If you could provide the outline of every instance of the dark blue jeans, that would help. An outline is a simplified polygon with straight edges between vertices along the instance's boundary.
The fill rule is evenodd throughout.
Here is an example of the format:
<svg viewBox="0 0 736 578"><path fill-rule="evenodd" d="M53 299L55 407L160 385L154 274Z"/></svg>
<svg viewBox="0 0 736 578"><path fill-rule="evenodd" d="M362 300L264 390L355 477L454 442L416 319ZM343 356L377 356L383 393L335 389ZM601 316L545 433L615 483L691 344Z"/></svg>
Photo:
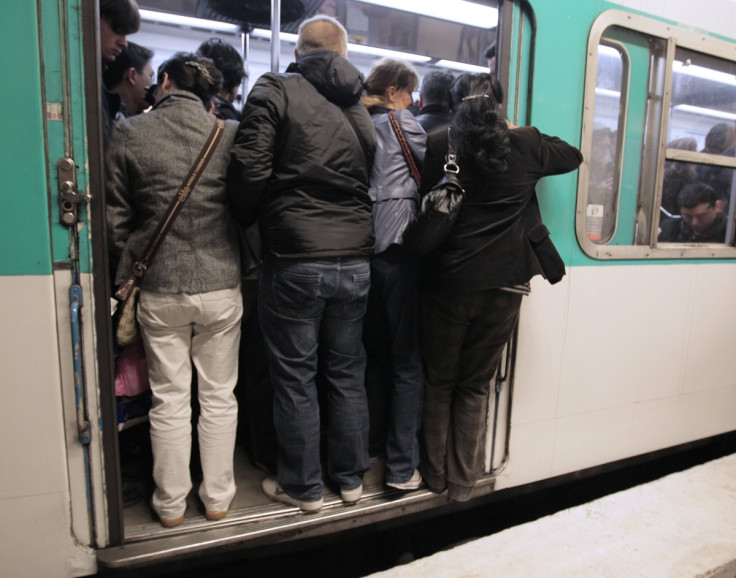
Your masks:
<svg viewBox="0 0 736 578"><path fill-rule="evenodd" d="M371 424L371 452L376 453L386 451L386 483L402 483L408 481L419 463L419 447L418 432L420 428L424 383L420 337L420 304L418 294L418 262L399 245L393 245L371 259L371 287L364 327L364 339L367 355L366 384Z"/></svg>
<svg viewBox="0 0 736 578"><path fill-rule="evenodd" d="M278 260L264 264L260 279L259 312L274 392L274 421L279 447L277 470L279 484L291 497L304 501L315 501L323 496L323 485L320 457L320 412L316 380L318 366L327 389L328 428L327 459L329 477L342 489L353 489L361 484L363 475L369 468L368 443L368 411L364 386L365 354L362 342L362 328L370 284L370 267L368 258L336 258L316 261Z"/></svg>
<svg viewBox="0 0 736 578"><path fill-rule="evenodd" d="M423 302L423 318L422 341L425 364L425 400L423 418L423 434L425 455L422 472L427 485L436 492L446 487L451 498L460 501L469 500L476 482L483 472L486 419L491 381L506 343L510 338L518 318L522 295L497 289L463 293L443 292L425 295Z"/></svg>

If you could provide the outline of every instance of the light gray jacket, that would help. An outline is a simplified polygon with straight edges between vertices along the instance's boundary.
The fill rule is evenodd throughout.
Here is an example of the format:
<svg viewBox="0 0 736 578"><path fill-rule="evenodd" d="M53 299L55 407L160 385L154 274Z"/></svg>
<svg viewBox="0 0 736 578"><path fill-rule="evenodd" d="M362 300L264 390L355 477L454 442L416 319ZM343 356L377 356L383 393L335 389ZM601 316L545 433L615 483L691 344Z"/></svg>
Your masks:
<svg viewBox="0 0 736 578"><path fill-rule="evenodd" d="M376 132L377 144L370 180L369 192L373 205L375 240L374 254L381 253L392 244L401 244L404 230L410 221L414 220L418 212L419 200L418 186L411 176L410 170L398 139L391 125L387 107L375 106L370 109ZM427 135L409 110L395 110L395 115L420 173L425 154Z"/></svg>
<svg viewBox="0 0 736 578"><path fill-rule="evenodd" d="M206 112L200 99L192 93L185 91L175 91L165 94L150 112L116 122L108 146L106 158L107 186L107 219L109 248L113 255L121 256L116 276L116 284L122 283L130 273L133 264L141 255L214 126L215 118ZM235 121L226 121L225 132L201 177L167 234L141 284L143 289L161 293L200 293L235 287L240 281L240 265L237 230L228 205L225 180L231 148L238 125Z"/></svg>

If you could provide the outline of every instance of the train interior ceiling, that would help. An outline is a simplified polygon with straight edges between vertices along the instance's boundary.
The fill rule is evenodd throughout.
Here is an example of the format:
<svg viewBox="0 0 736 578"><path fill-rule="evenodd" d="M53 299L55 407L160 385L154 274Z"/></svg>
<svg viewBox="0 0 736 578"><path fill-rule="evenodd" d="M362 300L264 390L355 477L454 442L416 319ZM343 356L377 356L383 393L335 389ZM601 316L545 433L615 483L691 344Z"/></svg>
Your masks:
<svg viewBox="0 0 736 578"><path fill-rule="evenodd" d="M282 0L278 70L283 71L293 59L298 23L305 18L318 13L335 16L346 25L349 36L349 58L365 75L377 58L391 56L412 62L420 77L435 67L448 68L456 72L467 71L481 72L488 70L484 51L495 41L498 13L494 3L474 4L474 11L465 15L461 13L438 13L436 18L418 12L428 12L421 2L403 2L401 11L387 6L391 3L380 0ZM142 24L139 32L129 37L132 41L154 50L154 70L176 51L195 51L202 41L215 35L230 44L245 56L249 73L235 105L242 105L242 98L260 75L272 69L270 18L270 0L242 3L234 0L140 0Z"/></svg>
<svg viewBox="0 0 736 578"><path fill-rule="evenodd" d="M480 5L482 16L472 15L470 19L483 25L452 22L364 2L349 0L326 1L282 1L282 15L299 15L288 22L282 16L280 62L279 70L283 71L293 58L299 20L316 13L335 15L346 24L350 39L349 60L367 74L372 63L383 55L412 61L421 77L432 68L443 67L456 71L488 71L485 49L495 40L498 13L495 7ZM215 0L139 0L142 17L141 30L127 39L154 50L154 70L176 51L195 51L201 42L216 35L243 54L250 74L240 92L245 95L259 75L271 70L270 27L270 3L264 1L262 10L252 9L257 3L248 3L250 13L240 14L242 2ZM233 524L283 516L285 507L268 499L260 489L265 473L275 470L275 440L270 422L259 417L271 411L248 410L253 407L270 408L270 403L257 396L269 396L268 385L259 390L257 381L264 379L264 353L258 344L241 353L241 368L249 366L250 372L242 371L237 390L240 412L235 462L237 493L228 516L222 523ZM163 530L148 501L152 490L150 445L143 401L142 409L133 403L118 410L121 420L119 441L121 465L124 534L126 542L142 541L165 533L167 537L211 527L196 496L197 480L201 479L196 444L192 454L192 473L195 486L189 497L185 523L175 530ZM383 461L380 452L372 451L371 470L365 476L363 498L390 501L399 498L398 494L383 485ZM487 470L501 460L505 425L503 418L495 424L500 433L493 436L495 444L487 449ZM329 512L343 505L339 495L326 487L325 510ZM504 393L495 400L500 407L508 402ZM432 501L433 494L426 491L423 500Z"/></svg>

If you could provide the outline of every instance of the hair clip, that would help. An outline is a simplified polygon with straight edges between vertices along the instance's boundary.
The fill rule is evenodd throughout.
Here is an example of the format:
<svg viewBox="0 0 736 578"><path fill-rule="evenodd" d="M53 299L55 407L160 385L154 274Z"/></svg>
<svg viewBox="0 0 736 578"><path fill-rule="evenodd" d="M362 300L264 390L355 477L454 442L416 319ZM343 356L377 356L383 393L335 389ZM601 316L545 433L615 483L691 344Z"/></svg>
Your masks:
<svg viewBox="0 0 736 578"><path fill-rule="evenodd" d="M207 81L212 81L210 74L206 67L202 64L198 62L194 61L187 61L184 65L195 68L201 72Z"/></svg>
<svg viewBox="0 0 736 578"><path fill-rule="evenodd" d="M464 101L477 98L491 98L489 94L479 94L475 95L470 95L462 98L461 101Z"/></svg>

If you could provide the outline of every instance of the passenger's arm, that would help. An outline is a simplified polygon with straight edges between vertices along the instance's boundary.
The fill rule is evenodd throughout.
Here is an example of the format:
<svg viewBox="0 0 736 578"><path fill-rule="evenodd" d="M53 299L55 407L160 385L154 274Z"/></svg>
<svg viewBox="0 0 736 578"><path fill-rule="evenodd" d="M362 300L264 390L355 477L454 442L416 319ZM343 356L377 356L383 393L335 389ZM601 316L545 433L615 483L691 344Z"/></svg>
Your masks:
<svg viewBox="0 0 736 578"><path fill-rule="evenodd" d="M413 157L418 167L421 171L424 161L427 142L427 136L424 130L414 116L408 111L398 116L401 129L404 134Z"/></svg>
<svg viewBox="0 0 736 578"><path fill-rule="evenodd" d="M281 85L274 76L266 74L259 79L249 94L243 112L243 119L235 136L227 178L229 200L236 220L242 225L247 227L257 220L258 206L267 191L267 186L272 175L278 126L285 106L284 92Z"/></svg>
<svg viewBox="0 0 736 578"><path fill-rule="evenodd" d="M542 167L543 174L548 175L553 175L566 173L574 170L582 163L583 157L580 151L576 148L559 138L539 133L540 138L538 151L540 163Z"/></svg>

